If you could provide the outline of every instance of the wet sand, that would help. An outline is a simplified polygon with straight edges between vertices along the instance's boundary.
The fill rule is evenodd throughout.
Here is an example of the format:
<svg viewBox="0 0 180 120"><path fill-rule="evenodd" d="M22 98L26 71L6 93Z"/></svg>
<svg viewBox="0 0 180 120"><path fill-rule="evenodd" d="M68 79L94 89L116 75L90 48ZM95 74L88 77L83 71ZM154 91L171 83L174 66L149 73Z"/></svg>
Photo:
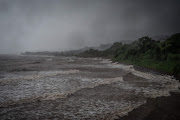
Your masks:
<svg viewBox="0 0 180 120"><path fill-rule="evenodd" d="M147 103L143 105L136 109L127 114L129 115L122 117L116 120L179 120L180 118L180 93L173 92L172 91L171 96L165 97L159 97L154 99L150 98L147 99Z"/></svg>

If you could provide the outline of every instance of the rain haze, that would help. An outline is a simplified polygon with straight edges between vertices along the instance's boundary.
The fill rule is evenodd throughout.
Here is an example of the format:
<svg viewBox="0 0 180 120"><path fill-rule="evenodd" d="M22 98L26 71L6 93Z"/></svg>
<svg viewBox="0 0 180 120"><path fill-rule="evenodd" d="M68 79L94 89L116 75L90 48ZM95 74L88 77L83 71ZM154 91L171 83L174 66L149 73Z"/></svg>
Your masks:
<svg viewBox="0 0 180 120"><path fill-rule="evenodd" d="M74 120L158 120L178 120L180 116L180 15L180 0L0 0L0 120Z"/></svg>
<svg viewBox="0 0 180 120"><path fill-rule="evenodd" d="M60 51L78 49L87 46L97 46L101 44L112 43L116 41L127 40L135 40L142 36L149 35L147 36L173 34L180 31L180 14L179 16L180 8L180 0L148 0L85 0L0 0L0 54L12 54L24 52L29 51Z"/></svg>

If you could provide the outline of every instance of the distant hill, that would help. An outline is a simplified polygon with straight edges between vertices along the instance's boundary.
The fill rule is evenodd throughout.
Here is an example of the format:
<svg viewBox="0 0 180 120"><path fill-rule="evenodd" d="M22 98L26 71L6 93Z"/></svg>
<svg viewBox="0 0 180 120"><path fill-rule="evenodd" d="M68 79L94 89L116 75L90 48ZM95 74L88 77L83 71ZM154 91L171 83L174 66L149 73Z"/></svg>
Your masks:
<svg viewBox="0 0 180 120"><path fill-rule="evenodd" d="M111 47L113 45L111 44L102 44L98 47L94 47L95 51L96 50L102 51L107 49Z"/></svg>
<svg viewBox="0 0 180 120"><path fill-rule="evenodd" d="M124 44L129 44L133 42L134 41L136 40L120 40L122 41L118 41Z"/></svg>
<svg viewBox="0 0 180 120"><path fill-rule="evenodd" d="M164 41L172 36L170 35L158 35L150 37L154 40L159 41Z"/></svg>
<svg viewBox="0 0 180 120"><path fill-rule="evenodd" d="M47 55L62 56L70 56L79 54L84 52L85 51L92 49L98 50L101 51L105 50L111 47L113 45L111 44L101 44L100 46L96 47L86 47L76 50L71 50L59 52L56 51L56 52L43 51L39 52L28 52L22 53L20 54L27 55Z"/></svg>

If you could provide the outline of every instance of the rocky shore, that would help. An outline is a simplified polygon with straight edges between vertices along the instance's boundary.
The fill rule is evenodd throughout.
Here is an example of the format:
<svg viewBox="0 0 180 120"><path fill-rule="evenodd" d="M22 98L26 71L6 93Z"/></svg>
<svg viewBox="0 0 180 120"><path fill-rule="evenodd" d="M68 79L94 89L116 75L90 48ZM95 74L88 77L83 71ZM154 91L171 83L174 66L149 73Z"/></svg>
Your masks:
<svg viewBox="0 0 180 120"><path fill-rule="evenodd" d="M174 76L173 75L166 72L165 72L158 70L148 68L135 65L133 65L133 67L135 70L147 73L149 73L157 75L170 75L174 77L176 80L180 81L180 76L176 75L178 76Z"/></svg>

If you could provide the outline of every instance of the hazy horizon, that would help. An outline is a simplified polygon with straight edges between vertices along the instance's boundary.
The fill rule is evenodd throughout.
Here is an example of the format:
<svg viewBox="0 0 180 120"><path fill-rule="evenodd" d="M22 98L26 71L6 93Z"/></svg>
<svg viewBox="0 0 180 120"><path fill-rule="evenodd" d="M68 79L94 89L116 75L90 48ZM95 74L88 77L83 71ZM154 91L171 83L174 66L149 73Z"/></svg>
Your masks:
<svg viewBox="0 0 180 120"><path fill-rule="evenodd" d="M130 0L61 0L0 0L0 54L12 54L24 52L29 51L57 51L72 50L82 48L86 46L97 46L123 40L135 40L143 36L170 35L175 33L180 32L180 18L179 14L180 8L180 0L162 0L154 1L136 0L138 1Z"/></svg>

